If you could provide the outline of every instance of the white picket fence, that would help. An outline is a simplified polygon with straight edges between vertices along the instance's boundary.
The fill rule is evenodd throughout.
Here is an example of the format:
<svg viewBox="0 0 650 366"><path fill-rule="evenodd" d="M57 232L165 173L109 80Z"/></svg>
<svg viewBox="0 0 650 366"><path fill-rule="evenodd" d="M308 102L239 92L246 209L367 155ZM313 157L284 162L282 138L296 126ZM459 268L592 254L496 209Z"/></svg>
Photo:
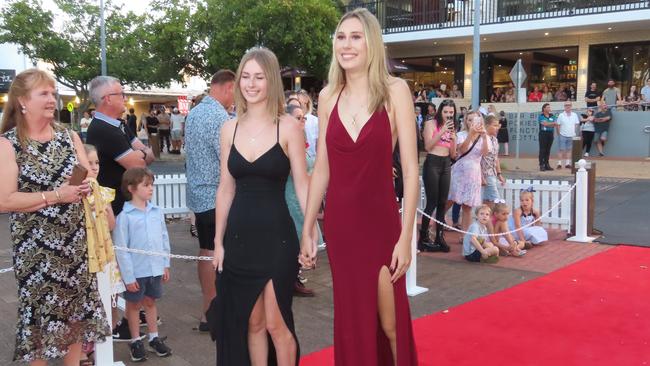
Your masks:
<svg viewBox="0 0 650 366"><path fill-rule="evenodd" d="M534 186L535 207L542 213L546 212L557 203L564 194L570 190L571 184L567 181L526 180L520 179L508 179L505 186L500 188L500 193L510 207L514 208L520 206L519 197L520 191ZM189 214L186 201L186 186L187 182L185 174L172 174L170 175L157 175L154 184L154 193L151 201L161 208L167 217L182 217ZM548 227L566 230L570 228L573 199L567 198L558 206L551 211L548 216L543 218L542 223ZM426 197L422 180L420 178L421 192L419 208L423 210L426 205Z"/></svg>
<svg viewBox="0 0 650 366"><path fill-rule="evenodd" d="M571 185L568 181L547 181L535 180L513 179L507 179L506 185L500 188L500 195L512 209L520 206L519 195L521 191L533 186L534 191L534 207L543 214L556 204L566 192L570 191ZM561 204L553 209L548 215L541 220L544 226L551 228L558 228L564 230L568 230L571 224L572 204L573 200L569 197L564 200ZM420 178L421 195L420 196L419 209L424 210L426 203L426 196L422 179Z"/></svg>
<svg viewBox="0 0 650 366"><path fill-rule="evenodd" d="M151 202L161 208L166 217L182 217L188 215L190 212L187 206L186 195L186 190L187 180L185 174L170 174L166 175L156 175L154 182L154 191Z"/></svg>

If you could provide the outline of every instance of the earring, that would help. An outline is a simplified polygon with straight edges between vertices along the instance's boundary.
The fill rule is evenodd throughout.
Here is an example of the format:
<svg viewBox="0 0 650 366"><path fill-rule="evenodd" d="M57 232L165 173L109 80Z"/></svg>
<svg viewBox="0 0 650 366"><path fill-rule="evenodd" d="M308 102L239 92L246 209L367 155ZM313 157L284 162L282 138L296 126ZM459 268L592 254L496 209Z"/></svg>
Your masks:
<svg viewBox="0 0 650 366"><path fill-rule="evenodd" d="M22 114L26 114L26 107L23 105L21 105L21 112Z"/></svg>

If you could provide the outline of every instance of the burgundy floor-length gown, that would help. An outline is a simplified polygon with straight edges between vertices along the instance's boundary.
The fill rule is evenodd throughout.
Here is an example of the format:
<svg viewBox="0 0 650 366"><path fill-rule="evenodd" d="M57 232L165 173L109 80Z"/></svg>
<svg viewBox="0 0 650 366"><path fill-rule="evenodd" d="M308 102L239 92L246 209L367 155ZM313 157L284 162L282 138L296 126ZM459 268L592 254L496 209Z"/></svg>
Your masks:
<svg viewBox="0 0 650 366"><path fill-rule="evenodd" d="M337 101L327 126L326 143L329 161L330 177L326 200L324 227L333 280L334 300L334 345L336 366L352 366L369 365L386 366L393 365L390 344L381 327L378 315L377 294L379 275L382 266L389 267L393 250L401 232L401 222L393 184L392 169L392 154L393 144L389 117L384 107L374 113L362 128L355 143L340 120ZM397 366L415 366L417 361L404 276L393 285L397 327Z"/></svg>

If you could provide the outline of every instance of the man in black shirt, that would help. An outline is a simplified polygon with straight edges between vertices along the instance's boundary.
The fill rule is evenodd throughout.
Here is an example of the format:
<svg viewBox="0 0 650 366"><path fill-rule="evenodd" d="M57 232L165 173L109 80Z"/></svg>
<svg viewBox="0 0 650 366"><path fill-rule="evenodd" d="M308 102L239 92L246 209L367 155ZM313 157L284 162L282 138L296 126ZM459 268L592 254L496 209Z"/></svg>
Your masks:
<svg viewBox="0 0 650 366"><path fill-rule="evenodd" d="M595 82L591 82L590 88L585 94L585 98L586 106L589 108L594 108L598 106L598 102L600 99L600 94L597 90L597 85Z"/></svg>
<svg viewBox="0 0 650 366"><path fill-rule="evenodd" d="M137 118L134 112L134 108L130 108L129 110L129 114L127 116L126 123L129 128L134 135L138 134L137 133Z"/></svg>
<svg viewBox="0 0 650 366"><path fill-rule="evenodd" d="M100 167L98 181L100 185L115 189L116 193L112 208L116 217L122 210L125 199L120 189L122 176L126 169L137 167L145 167L155 159L152 150L144 145L126 125L117 119L125 112L125 97L123 89L118 79L107 76L99 76L90 81L89 88L90 96L96 107L95 115L89 126L87 134L87 143L96 146Z"/></svg>

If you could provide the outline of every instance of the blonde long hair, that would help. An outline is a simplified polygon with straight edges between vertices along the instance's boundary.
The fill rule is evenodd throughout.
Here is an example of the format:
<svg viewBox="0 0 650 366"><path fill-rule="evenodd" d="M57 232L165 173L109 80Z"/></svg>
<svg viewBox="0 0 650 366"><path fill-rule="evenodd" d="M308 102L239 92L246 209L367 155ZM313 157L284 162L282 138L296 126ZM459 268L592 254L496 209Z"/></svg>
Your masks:
<svg viewBox="0 0 650 366"><path fill-rule="evenodd" d="M237 113L239 118L246 114L248 108L246 99L244 97L240 85L243 68L248 61L254 60L259 64L263 71L267 80L267 109L269 114L274 117L275 122L284 114L284 109L285 101L283 87L278 59L274 53L268 49L263 47L255 47L247 52L241 60L236 73L235 84L235 101Z"/></svg>
<svg viewBox="0 0 650 366"><path fill-rule="evenodd" d="M4 133L16 127L16 134L21 145L25 146L27 142L26 120L24 114L21 112L22 108L18 97L29 98L32 90L37 87L45 85L56 87L56 82L47 72L34 68L30 68L18 74L13 81L9 89L8 96L8 100L5 106L1 124L0 133ZM54 119L51 123L54 128Z"/></svg>
<svg viewBox="0 0 650 366"><path fill-rule="evenodd" d="M363 27L367 48L367 55L366 68L368 72L369 94L369 100L368 111L373 112L377 110L382 106L390 102L390 98L388 82L390 75L388 71L386 60L386 54L382 37L381 27L376 17L365 8L358 8L343 15L336 28L335 34L338 32L341 25L346 19L356 18L360 21ZM335 47L336 37L335 35L332 45L332 57L329 70L328 81L332 86L330 92L332 96L340 92L345 85L345 72L339 64L336 58Z"/></svg>

